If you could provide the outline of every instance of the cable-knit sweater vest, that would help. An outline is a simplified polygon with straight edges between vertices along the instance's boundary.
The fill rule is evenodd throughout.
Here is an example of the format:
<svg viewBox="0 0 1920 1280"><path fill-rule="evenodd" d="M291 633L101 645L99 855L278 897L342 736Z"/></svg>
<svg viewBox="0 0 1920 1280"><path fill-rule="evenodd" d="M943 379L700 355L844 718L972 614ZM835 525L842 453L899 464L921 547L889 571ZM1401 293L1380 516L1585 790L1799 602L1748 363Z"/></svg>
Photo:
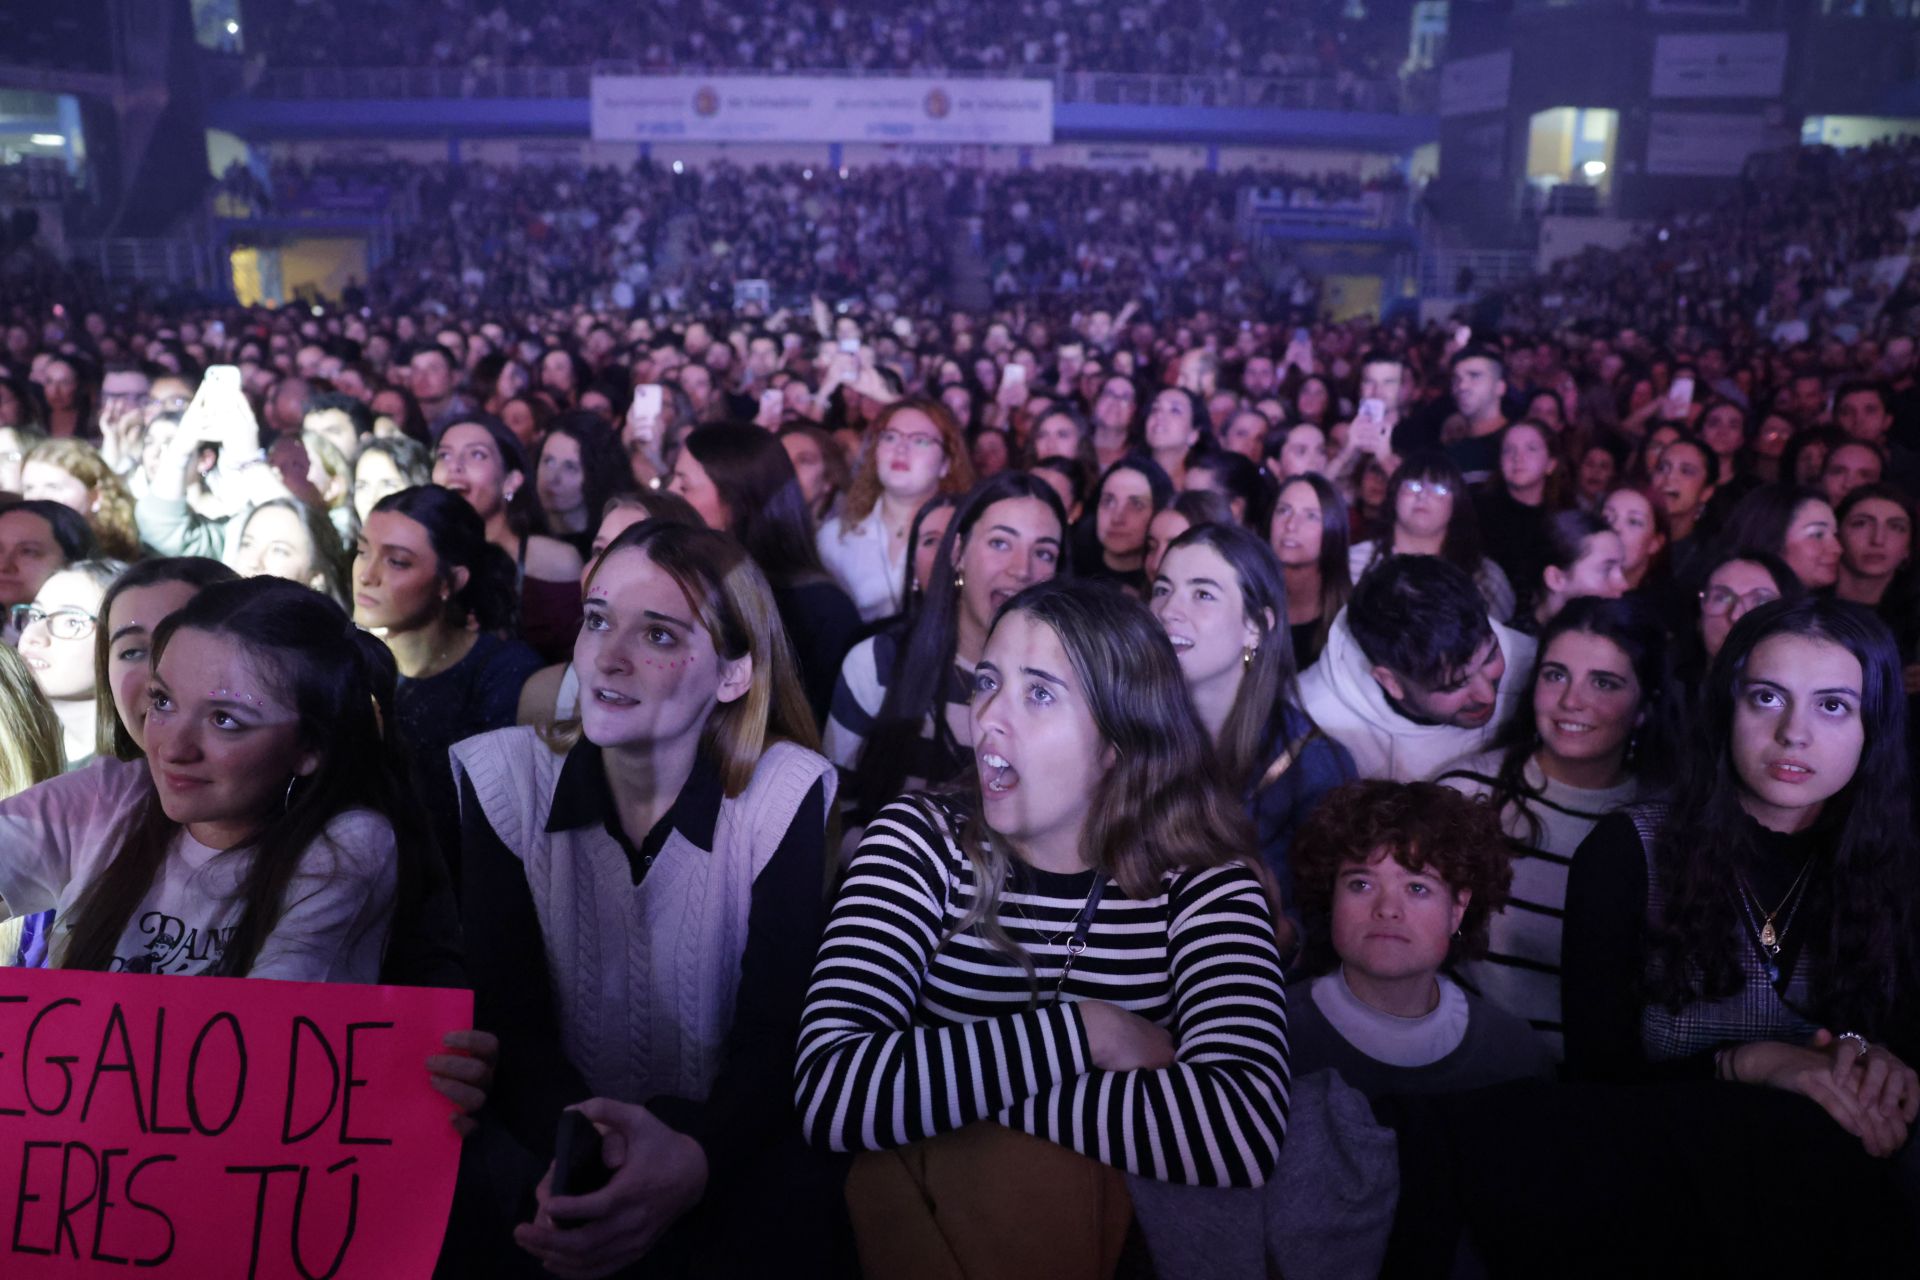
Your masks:
<svg viewBox="0 0 1920 1280"><path fill-rule="evenodd" d="M553 832L546 829L564 757L548 748L533 728L516 727L472 737L451 749L456 779L468 778L488 824L522 863L540 923L566 1054L598 1096L636 1102L662 1093L704 1101L716 1074L733 1011L747 935L752 886L816 782L822 783L830 812L837 778L827 759L791 743L776 743L766 751L745 791L722 802L711 852L673 831L639 886L617 841L601 826Z"/></svg>

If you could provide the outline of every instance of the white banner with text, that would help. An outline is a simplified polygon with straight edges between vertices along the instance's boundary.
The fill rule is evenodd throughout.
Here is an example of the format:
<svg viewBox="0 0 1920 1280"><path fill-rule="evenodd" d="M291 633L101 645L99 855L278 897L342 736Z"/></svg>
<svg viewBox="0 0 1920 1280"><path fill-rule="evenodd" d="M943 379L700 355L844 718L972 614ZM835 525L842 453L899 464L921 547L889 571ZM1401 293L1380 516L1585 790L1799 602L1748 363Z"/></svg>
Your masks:
<svg viewBox="0 0 1920 1280"><path fill-rule="evenodd" d="M591 134L596 141L659 143L676 141L966 143L1048 144L1053 140L1053 82L1039 79L992 79L702 76L595 76L591 86Z"/></svg>

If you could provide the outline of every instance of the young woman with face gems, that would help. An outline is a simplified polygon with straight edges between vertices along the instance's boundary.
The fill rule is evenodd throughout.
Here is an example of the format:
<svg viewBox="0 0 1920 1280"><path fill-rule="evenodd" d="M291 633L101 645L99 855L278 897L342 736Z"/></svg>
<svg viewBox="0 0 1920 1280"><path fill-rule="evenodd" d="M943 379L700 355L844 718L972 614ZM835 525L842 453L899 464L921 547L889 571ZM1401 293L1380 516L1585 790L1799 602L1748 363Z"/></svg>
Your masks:
<svg viewBox="0 0 1920 1280"><path fill-rule="evenodd" d="M1513 617L1516 600L1511 581L1497 563L1483 555L1483 541L1460 467L1442 452L1430 451L1408 456L1391 478L1386 506L1394 515L1390 537L1354 544L1349 553L1349 571L1355 583L1374 565L1394 554L1436 555L1471 575L1487 604L1491 618L1504 624Z"/></svg>
<svg viewBox="0 0 1920 1280"><path fill-rule="evenodd" d="M825 914L826 826L836 776L822 756L767 581L735 541L711 530L648 520L615 536L588 574L587 615L573 659L583 685L579 717L547 738L524 726L467 740L454 750L461 797L463 886L478 1025L500 1033L499 1071L479 1120L505 1147L496 1166L538 1193L535 1217L512 1231L515 1245L561 1274L605 1274L648 1257L672 1275L815 1273L838 1185L762 1177L755 1170L804 1163L790 1091L800 1003ZM576 1105L625 1151L609 1187L589 1197L555 1197L545 1177L561 1108Z"/></svg>
<svg viewBox="0 0 1920 1280"><path fill-rule="evenodd" d="M1575 857L1568 889L1563 990L1568 1066L1580 1076L1621 1079L1692 1077L1768 1086L1809 1097L1872 1156L1889 1156L1902 1147L1920 1109L1920 1082L1909 1065L1920 1051L1920 974L1916 972L1920 861L1910 808L1905 706L1894 642L1883 624L1860 606L1811 597L1762 605L1737 624L1708 672L1699 715L1670 802L1638 805L1601 821Z"/></svg>
<svg viewBox="0 0 1920 1280"><path fill-rule="evenodd" d="M1528 587L1514 621L1514 628L1535 635L1570 601L1584 597L1616 599L1626 594L1628 588L1622 567L1625 554L1621 539L1600 517L1576 510L1560 512L1545 522L1540 532L1539 578Z"/></svg>
<svg viewBox="0 0 1920 1280"><path fill-rule="evenodd" d="M455 799L447 764L447 748L466 737L513 724L523 684L541 666L537 653L513 636L515 602L512 566L498 546L489 541L477 514L461 497L435 484L401 491L377 502L356 544L353 577L354 621L373 632L392 653L398 672L393 731L415 772L415 783L446 847L451 848Z"/></svg>
<svg viewBox="0 0 1920 1280"><path fill-rule="evenodd" d="M1666 525L1663 511L1643 489L1629 486L1614 489L1608 493L1599 508L1601 516L1620 538L1622 545L1622 571L1630 591L1649 592L1658 590L1666 580L1662 555L1667 543Z"/></svg>
<svg viewBox="0 0 1920 1280"><path fill-rule="evenodd" d="M421 834L400 781L405 769L388 751L380 726L391 710L391 662L376 640L357 631L338 606L303 587L270 577L211 585L157 627L144 725L146 760L104 761L0 802L0 896L14 913L57 910L50 960L59 968L371 983L379 980L396 899L414 881Z"/></svg>
<svg viewBox="0 0 1920 1280"><path fill-rule="evenodd" d="M1084 517L1078 533L1080 545L1076 560L1083 578L1109 581L1143 600L1149 587L1144 568L1147 535L1152 518L1171 503L1176 492L1165 472L1151 459L1136 453L1122 458L1102 475L1094 493L1091 520Z"/></svg>
<svg viewBox="0 0 1920 1280"><path fill-rule="evenodd" d="M1666 780L1679 697L1667 673L1667 641L1658 617L1641 602L1586 597L1574 600L1544 627L1535 670L1520 706L1493 750L1441 775L1436 781L1493 805L1513 854L1512 897L1490 920L1490 946L1466 973L1485 998L1529 1022L1556 1062L1564 1058L1560 998L1561 924L1572 857L1600 818L1632 802Z"/></svg>
<svg viewBox="0 0 1920 1280"><path fill-rule="evenodd" d="M965 767L971 673L984 648L987 629L1000 605L1027 586L1062 573L1067 561L1065 515L1051 487L1022 473L1009 473L979 485L955 511L932 561L918 612L854 645L843 664L823 737L826 753L851 779L851 816L859 822L911 786L944 784Z"/></svg>
<svg viewBox="0 0 1920 1280"><path fill-rule="evenodd" d="M475 413L438 428L434 445L433 483L462 497L482 519L488 541L504 551L514 565L518 599L518 635L538 653L557 661L569 650L581 616L578 581L583 567L579 553L563 541L547 536L519 443L498 419Z"/></svg>
<svg viewBox="0 0 1920 1280"><path fill-rule="evenodd" d="M850 865L829 919L802 1019L794 1093L812 1144L840 1151L887 1151L988 1120L1153 1180L1208 1186L1257 1186L1273 1167L1286 1126L1287 1055L1274 915L1254 869L1252 838L1235 798L1221 783L1171 647L1145 607L1097 584L1051 581L1017 594L997 616L975 674L970 731L975 767L956 792L904 796L875 818ZM994 1150L1008 1160L1061 1158L1057 1152L1002 1136Z"/></svg>
<svg viewBox="0 0 1920 1280"><path fill-rule="evenodd" d="M1734 507L1720 536L1721 546L1758 548L1781 558L1809 591L1824 591L1834 587L1839 578L1842 549L1835 512L1816 490L1771 484L1756 489Z"/></svg>
<svg viewBox="0 0 1920 1280"><path fill-rule="evenodd" d="M626 458L607 420L592 412L572 411L558 416L535 450L535 487L548 530L559 540L574 548L584 561L593 537L593 519L615 492L632 486Z"/></svg>
<svg viewBox="0 0 1920 1280"><path fill-rule="evenodd" d="M1304 475L1287 482L1280 488L1271 518L1269 540L1283 572L1289 629L1297 668L1304 670L1317 660L1333 622L1351 594L1348 511L1346 503L1332 483L1319 475Z"/></svg>
<svg viewBox="0 0 1920 1280"><path fill-rule="evenodd" d="M13 622L19 633L18 649L38 686L53 705L63 727L65 757L69 769L81 768L92 760L96 744L94 637L102 617L102 601L108 587L127 566L117 561L100 559L77 562L49 576L31 604L15 606Z"/></svg>
<svg viewBox="0 0 1920 1280"><path fill-rule="evenodd" d="M1184 487L1187 457L1199 446L1211 446L1211 432L1204 402L1195 394L1182 388L1165 388L1156 393L1149 405L1144 421L1143 436L1146 450L1155 463L1166 473L1176 491Z"/></svg>
<svg viewBox="0 0 1920 1280"><path fill-rule="evenodd" d="M1289 994L1289 1042L1297 1072L1338 1070L1343 1080L1367 1096L1446 1094L1552 1074L1546 1050L1518 1016L1456 980L1455 975L1487 951L1489 919L1507 903L1512 871L1497 822L1491 810L1435 783L1367 780L1345 784L1329 795L1299 831L1297 876L1308 944Z"/></svg>
<svg viewBox="0 0 1920 1280"><path fill-rule="evenodd" d="M907 398L888 405L867 432L861 464L840 514L821 526L815 539L821 560L851 596L863 621L870 622L899 613L903 602L898 594L908 556L908 527L916 511L937 492L965 492L973 483L972 466L960 427L946 407L934 401Z"/></svg>
<svg viewBox="0 0 1920 1280"><path fill-rule="evenodd" d="M1173 542L1155 578L1150 608L1172 642L1193 703L1218 755L1221 780L1241 798L1255 824L1258 851L1286 906L1294 902L1289 850L1300 824L1328 791L1355 776L1352 758L1344 748L1319 733L1298 702L1283 579L1272 550L1250 533L1231 524L1199 524Z"/></svg>
<svg viewBox="0 0 1920 1280"><path fill-rule="evenodd" d="M614 494L604 507L590 545L582 578L583 597L588 575L602 552L624 531L647 520L660 520L695 528L706 527L698 512L680 496L665 490L643 489ZM544 667L527 679L522 688L514 723L545 731L559 721L575 719L578 711L580 682L570 659Z"/></svg>

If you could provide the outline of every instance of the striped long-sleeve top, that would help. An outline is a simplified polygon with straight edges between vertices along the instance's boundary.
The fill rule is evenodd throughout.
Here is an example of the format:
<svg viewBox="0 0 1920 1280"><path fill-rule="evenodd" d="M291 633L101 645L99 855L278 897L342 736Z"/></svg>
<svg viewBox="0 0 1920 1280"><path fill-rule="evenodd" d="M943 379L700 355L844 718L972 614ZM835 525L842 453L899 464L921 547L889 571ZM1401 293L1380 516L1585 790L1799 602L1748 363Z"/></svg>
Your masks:
<svg viewBox="0 0 1920 1280"><path fill-rule="evenodd" d="M974 931L955 934L975 898L975 871L955 839L964 816L948 801L911 796L886 806L868 827L829 919L803 1014L796 1074L797 1103L810 1141L837 1151L887 1149L986 1119L1047 1139L1129 1172L1168 1182L1214 1186L1260 1186L1277 1158L1287 1122L1289 1077L1284 996L1271 909L1252 870L1240 864L1169 874L1159 897L1133 901L1109 884L1088 929L1086 945L1054 1000L1074 923L1091 895L1094 874L1058 875L1026 869L999 899L997 921L1036 963L1037 985ZM1161 1070L1108 1071L1094 1067L1077 1001L1110 1002L1168 1029L1178 1050L1175 1065Z"/></svg>
<svg viewBox="0 0 1920 1280"><path fill-rule="evenodd" d="M1542 1038L1554 1063L1564 1060L1561 996L1562 931L1569 874L1575 852L1603 815L1635 802L1641 788L1635 779L1605 790L1579 789L1546 777L1535 760L1527 762L1523 780L1536 793L1529 801L1508 801L1501 810L1501 823L1513 846L1513 877L1508 905L1489 920L1489 954L1467 965L1463 976L1485 998L1526 1020ZM1487 797L1495 792L1501 759L1498 752L1479 756L1436 780L1471 797Z"/></svg>

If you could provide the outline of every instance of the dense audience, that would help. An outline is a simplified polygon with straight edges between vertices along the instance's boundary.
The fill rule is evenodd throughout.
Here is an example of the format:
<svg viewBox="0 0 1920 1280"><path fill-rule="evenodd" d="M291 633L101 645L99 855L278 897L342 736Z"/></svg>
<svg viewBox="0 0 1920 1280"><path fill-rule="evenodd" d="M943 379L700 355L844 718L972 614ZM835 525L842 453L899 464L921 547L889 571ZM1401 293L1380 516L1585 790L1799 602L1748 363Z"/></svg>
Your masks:
<svg viewBox="0 0 1920 1280"><path fill-rule="evenodd" d="M299 199L324 179L333 191L407 192L419 215L369 285L373 301L406 309L438 304L458 310L543 308L564 300L588 301L597 308L694 309L731 305L736 281L764 279L776 304L797 305L812 294L882 312L923 313L954 287L953 267L976 264L996 301L1059 313L1100 305L1116 311L1131 299L1169 314L1214 310L1238 319L1258 315L1274 286L1255 262L1236 205L1250 189L1281 191L1295 205L1342 205L1386 221L1402 187L1398 179L1251 171L1170 175L1073 170L975 172L944 166L877 166L837 172L794 165L746 168L721 163L691 171L645 162L625 169L335 165L276 171L271 200Z"/></svg>
<svg viewBox="0 0 1920 1280"><path fill-rule="evenodd" d="M467 1137L446 1261L453 1274L901 1274L1181 1274L1720 1273L1786 1265L1890 1275L1913 1255L1920 1035L1920 853L1911 812L1920 620L1912 541L1920 423L1910 309L1783 330L1732 285L1719 322L1642 324L1640 292L1567 325L1486 326L1320 318L1310 296L1218 295L1177 254L1057 312L1027 275L978 311L923 306L877 256L834 261L853 300L768 306L709 289L599 293L628 198L650 191L731 238L700 278L725 286L753 248L752 175L634 173L580 174L583 196L527 175L434 176L449 235L343 309L160 308L23 294L0 320L0 595L16 642L0 663L0 880L17 964L473 987L477 1021L427 1065ZM605 1137L607 1186L581 1195L546 1176L569 1108ZM1214 210L1222 187L1084 177L1059 181L1067 206L1159 189ZM1871 152L1788 178L1769 208L1811 209L1832 172L1891 174L1897 153ZM946 208L961 180L915 169L870 179L895 209ZM1012 185L992 190L982 232L1059 216ZM849 249L872 229L844 191L818 210ZM159 911L220 942L201 954L140 926ZM1733 220L1715 224L1774 268L1799 255ZM1894 234L1874 236L1821 254L1888 253Z"/></svg>
<svg viewBox="0 0 1920 1280"><path fill-rule="evenodd" d="M1077 0L1006 0L980 5L941 0L907 9L871 0L841 0L795 5L759 0L680 0L610 12L590 0L448 0L428 6L393 0L257 0L247 6L246 46L273 65L489 68L504 66L581 66L614 59L653 73L816 70L909 73L936 71L1083 71L1283 77L1374 78L1396 74L1407 50L1409 4L1374 4L1361 13L1343 0L1265 0L1260 4L1142 0L1116 9Z"/></svg>

